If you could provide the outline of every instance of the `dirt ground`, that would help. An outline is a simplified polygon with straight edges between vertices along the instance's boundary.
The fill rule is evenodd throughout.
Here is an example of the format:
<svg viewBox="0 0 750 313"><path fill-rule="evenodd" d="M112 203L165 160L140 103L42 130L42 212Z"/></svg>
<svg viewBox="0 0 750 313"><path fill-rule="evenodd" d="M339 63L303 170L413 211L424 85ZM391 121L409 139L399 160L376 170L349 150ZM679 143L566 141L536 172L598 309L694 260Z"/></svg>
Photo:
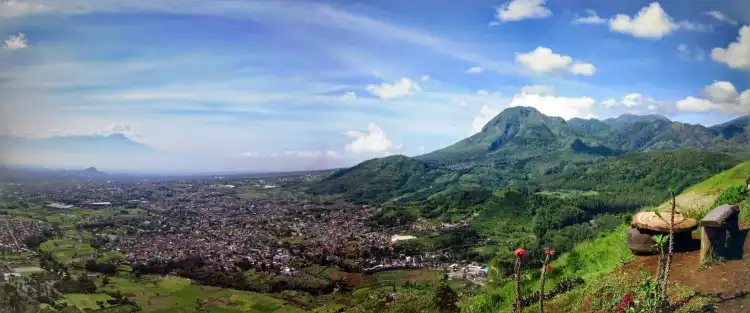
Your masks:
<svg viewBox="0 0 750 313"><path fill-rule="evenodd" d="M727 251L727 260L722 264L711 265L707 268L700 269L699 252L700 243L698 239L694 239L691 245L679 253L674 255L670 273L671 280L692 288L703 294L721 298L717 311L719 313L750 313L750 262L750 241L749 230L746 226L737 239L733 240L731 249ZM658 262L657 256L642 256L625 266L625 270L639 272L642 268L654 273Z"/></svg>

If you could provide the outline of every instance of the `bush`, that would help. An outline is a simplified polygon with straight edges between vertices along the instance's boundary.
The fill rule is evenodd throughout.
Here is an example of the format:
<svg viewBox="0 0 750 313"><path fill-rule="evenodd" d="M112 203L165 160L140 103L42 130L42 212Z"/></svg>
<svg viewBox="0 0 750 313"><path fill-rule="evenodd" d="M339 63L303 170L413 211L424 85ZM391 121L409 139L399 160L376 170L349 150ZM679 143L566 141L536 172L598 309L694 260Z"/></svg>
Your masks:
<svg viewBox="0 0 750 313"><path fill-rule="evenodd" d="M541 237L550 230L559 229L582 222L585 216L585 212L582 210L576 207L564 205L562 206L549 205L540 208L533 220L533 231L537 236Z"/></svg>
<svg viewBox="0 0 750 313"><path fill-rule="evenodd" d="M715 201L712 206L714 208L721 205L728 204L738 204L747 198L748 194L747 186L735 185L727 188L719 195Z"/></svg>

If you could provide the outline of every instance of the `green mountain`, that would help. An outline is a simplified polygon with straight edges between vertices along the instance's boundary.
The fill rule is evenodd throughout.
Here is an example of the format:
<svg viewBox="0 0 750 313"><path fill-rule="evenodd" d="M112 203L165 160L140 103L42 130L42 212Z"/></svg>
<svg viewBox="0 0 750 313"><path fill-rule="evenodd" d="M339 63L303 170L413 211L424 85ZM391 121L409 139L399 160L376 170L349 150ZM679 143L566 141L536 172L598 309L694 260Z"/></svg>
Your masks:
<svg viewBox="0 0 750 313"><path fill-rule="evenodd" d="M353 199L360 199L364 202L383 202L404 194L419 192L427 192L433 184L440 184L440 180L445 180L444 184L450 181L450 176L454 174L442 166L421 161L401 155L395 155L387 157L374 159L363 162L353 167L336 172L310 187L307 191L314 194L344 194Z"/></svg>
<svg viewBox="0 0 750 313"><path fill-rule="evenodd" d="M562 118L546 116L534 108L514 106L503 111L486 124L481 131L448 147L416 157L394 156L366 161L354 167L337 172L311 187L309 191L316 194L343 194L351 200L368 203L425 198L432 194L445 190L499 187L534 184L540 185L559 178L563 173L573 173L603 162L615 162L623 158L637 158L638 153L656 153L689 150L679 155L709 162L720 159L722 164L737 163L738 159L750 156L750 117L746 116L712 127L674 122L657 115L639 117L630 115L604 121L577 119L566 121ZM699 151L724 154L720 156L700 154ZM674 159L669 154L663 160Z"/></svg>
<svg viewBox="0 0 750 313"><path fill-rule="evenodd" d="M562 118L545 116L534 108L521 107L513 107L503 111L485 125L480 132L443 149L438 150L418 157L418 159L426 161L447 162L475 161L477 160L497 158L502 159L523 159L537 156L561 148L566 143L571 143L575 136L575 131Z"/></svg>

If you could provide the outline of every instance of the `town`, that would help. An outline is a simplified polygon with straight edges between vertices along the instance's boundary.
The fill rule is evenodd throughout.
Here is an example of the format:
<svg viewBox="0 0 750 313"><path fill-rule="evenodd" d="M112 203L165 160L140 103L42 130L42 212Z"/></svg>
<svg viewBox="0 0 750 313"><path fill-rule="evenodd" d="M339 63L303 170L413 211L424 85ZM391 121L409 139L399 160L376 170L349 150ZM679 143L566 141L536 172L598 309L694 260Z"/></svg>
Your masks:
<svg viewBox="0 0 750 313"><path fill-rule="evenodd" d="M127 264L145 273L165 271L174 275L192 276L184 265L187 260L196 260L201 271L229 273L251 270L289 280L309 274L301 270L315 266L330 266L352 273L369 274L394 269L428 268L441 271L447 276L468 280L481 286L486 275L486 266L454 259L444 254L429 251L407 254L396 252L394 248L398 242L417 237L403 234L404 228L384 228L372 224L373 217L381 208L347 203L339 199L327 199L294 192L282 187L312 179L303 175L265 178L235 178L213 177L186 180L152 179L107 180L99 179L64 179L55 184L7 183L2 186L3 198L8 208L16 213L35 208L50 214L73 217L79 211L88 212L75 221L75 228L92 234L91 243L100 253L110 251L124 256L118 263ZM27 250L25 242L52 228L48 222L5 219L1 233L9 233L0 238L0 250L11 252ZM96 258L92 256L76 259L81 263Z"/></svg>

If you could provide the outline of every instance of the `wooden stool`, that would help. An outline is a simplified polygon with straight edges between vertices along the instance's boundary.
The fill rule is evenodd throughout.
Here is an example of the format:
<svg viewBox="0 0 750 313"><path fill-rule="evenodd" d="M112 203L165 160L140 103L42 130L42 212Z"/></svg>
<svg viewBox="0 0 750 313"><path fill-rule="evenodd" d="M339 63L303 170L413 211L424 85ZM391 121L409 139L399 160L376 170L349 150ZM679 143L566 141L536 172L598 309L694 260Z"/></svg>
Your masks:
<svg viewBox="0 0 750 313"><path fill-rule="evenodd" d="M702 228L701 235L700 263L703 263L706 258L715 258L723 255L726 247L726 235L728 230L733 238L739 233L739 207L736 205L721 205L712 210L702 219L701 224Z"/></svg>

